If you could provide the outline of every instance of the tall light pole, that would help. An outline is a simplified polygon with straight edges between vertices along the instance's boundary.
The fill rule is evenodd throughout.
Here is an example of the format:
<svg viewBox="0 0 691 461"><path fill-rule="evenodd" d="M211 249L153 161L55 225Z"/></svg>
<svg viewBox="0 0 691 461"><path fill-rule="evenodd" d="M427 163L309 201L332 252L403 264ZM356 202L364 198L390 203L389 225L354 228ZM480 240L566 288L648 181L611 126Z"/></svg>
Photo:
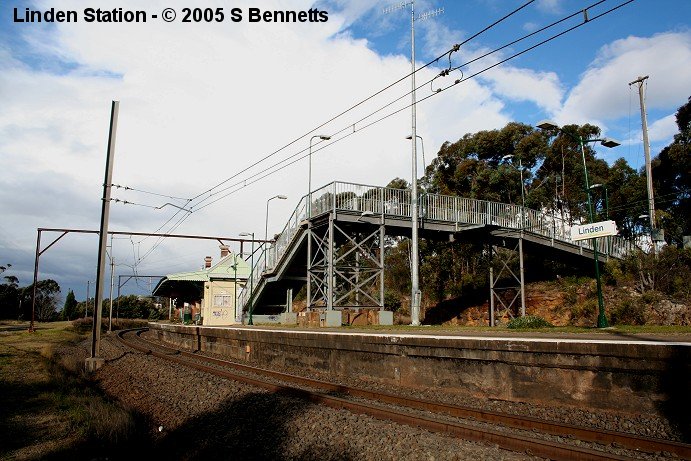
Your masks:
<svg viewBox="0 0 691 461"><path fill-rule="evenodd" d="M544 120L535 125L542 130L557 130L575 140L579 143L583 162L584 170L585 190L587 195L590 223L594 222L594 215L591 197L591 190L589 184L585 153L585 143L599 142L606 147L611 148L621 145L617 141L607 138L584 139L580 135L571 133L564 130L554 123L548 120ZM604 328L608 326L608 322L606 317L603 297L599 265L598 244L597 239L593 237L592 241L594 256L597 286L598 304L598 313L597 328Z"/></svg>
<svg viewBox="0 0 691 461"><path fill-rule="evenodd" d="M266 264L267 263L266 258L268 248L265 246L268 245L268 232L269 210L269 202L274 199L286 200L288 196L282 195L277 195L272 197L267 200L266 211L265 235L264 243L265 247L264 255L264 265L265 271L267 267Z"/></svg>
<svg viewBox="0 0 691 461"><path fill-rule="evenodd" d="M518 170L520 174L521 186L522 209L521 210L521 228L523 229L525 226L525 221L524 217L525 213L525 203L524 182L522 162L519 157L519 165L517 169L513 164L513 162L509 163L512 167ZM512 154L509 154L502 157L502 160L514 159L512 158L516 157Z"/></svg>
<svg viewBox="0 0 691 461"><path fill-rule="evenodd" d="M609 221L609 215L608 192L608 188L604 184L597 183L590 186L590 190L601 188L604 190L605 219ZM610 236L607 236L607 253L611 252L611 240Z"/></svg>
<svg viewBox="0 0 691 461"><path fill-rule="evenodd" d="M608 193L608 189L605 185L598 183L597 183L590 186L590 190L601 188L604 190L604 194L605 214L605 218L609 220L609 214Z"/></svg>
<svg viewBox="0 0 691 461"><path fill-rule="evenodd" d="M253 291L253 283L254 263L253 265L254 257L254 246L255 236L254 232L244 232L239 234L239 236L244 237L251 236L252 240L251 244L251 248L250 275L250 290L249 295L250 305L248 309L249 315L248 321L248 325L253 325L253 320L252 316L253 312L253 303L252 299Z"/></svg>
<svg viewBox="0 0 691 461"><path fill-rule="evenodd" d="M423 171L425 170L426 166L425 156L424 141L423 137L419 135L416 135L417 138L420 139L421 143L422 151L423 167ZM411 140L412 139L412 135L410 135L406 137L407 140Z"/></svg>
<svg viewBox="0 0 691 461"><path fill-rule="evenodd" d="M420 326L420 314L421 292L419 286L419 264L418 229L419 223L418 214L418 195L417 172L417 138L423 139L416 134L415 97L414 48L414 28L413 31L413 46L412 51L413 69L412 80L413 78L412 129L412 134L405 138L412 141L412 174L411 207L411 309L411 326Z"/></svg>
<svg viewBox="0 0 691 461"><path fill-rule="evenodd" d="M524 270L523 247L523 235L525 227L525 204L524 183L522 162L519 157L519 165L518 169L520 174L521 184L521 196L522 200L521 213L520 233L519 238L519 271L521 294L521 315L523 318L526 314L526 306L525 285ZM502 160L506 160L515 158L513 154L502 156ZM510 165L515 169L516 168L511 161Z"/></svg>
<svg viewBox="0 0 691 461"><path fill-rule="evenodd" d="M312 164L311 160L313 140L317 138L323 141L330 140L332 137L325 135L315 135L310 138L309 152L308 157L308 199L306 212L307 214L307 218L311 218L311 205L312 199L311 188Z"/></svg>
<svg viewBox="0 0 691 461"><path fill-rule="evenodd" d="M237 269L238 265L237 260L237 253L234 252L233 255L234 262L232 266L234 273L234 300L235 318L236 322L241 322L242 312L238 315L237 303L238 299L237 284Z"/></svg>

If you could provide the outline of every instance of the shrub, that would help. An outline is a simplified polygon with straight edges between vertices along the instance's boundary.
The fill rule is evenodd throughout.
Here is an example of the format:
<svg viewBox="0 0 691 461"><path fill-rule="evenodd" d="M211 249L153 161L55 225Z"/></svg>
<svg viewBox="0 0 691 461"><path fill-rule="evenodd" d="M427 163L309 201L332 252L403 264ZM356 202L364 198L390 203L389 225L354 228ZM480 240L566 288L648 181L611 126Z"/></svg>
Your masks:
<svg viewBox="0 0 691 461"><path fill-rule="evenodd" d="M571 310L571 324L578 324L580 320L589 323L594 322L596 318L598 309L598 303L596 299L589 299L582 302L577 303Z"/></svg>
<svg viewBox="0 0 691 461"><path fill-rule="evenodd" d="M613 325L616 324L620 325L624 324L631 325L641 325L645 324L645 307L643 302L638 302L632 299L625 299L610 312L611 316L610 320Z"/></svg>
<svg viewBox="0 0 691 461"><path fill-rule="evenodd" d="M510 329L533 329L546 328L553 327L553 325L541 317L537 316L525 316L512 319L507 326Z"/></svg>
<svg viewBox="0 0 691 461"><path fill-rule="evenodd" d="M391 311L396 312L401 308L402 304L400 298L398 294L392 291L386 291L384 298L384 304L386 309Z"/></svg>

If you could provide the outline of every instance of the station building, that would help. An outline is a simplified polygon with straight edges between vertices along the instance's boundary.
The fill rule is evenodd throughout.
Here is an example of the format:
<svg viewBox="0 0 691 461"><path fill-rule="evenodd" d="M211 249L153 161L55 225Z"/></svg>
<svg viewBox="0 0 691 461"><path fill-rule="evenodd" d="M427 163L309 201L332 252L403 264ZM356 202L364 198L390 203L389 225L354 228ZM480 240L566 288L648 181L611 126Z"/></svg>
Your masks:
<svg viewBox="0 0 691 461"><path fill-rule="evenodd" d="M232 325L241 323L242 315L242 307L237 305L237 296L247 282L250 272L249 264L238 255L230 251L226 245L220 245L221 257L217 264L212 264L213 258L209 256L205 257L203 270L170 274L161 279L153 291L153 296L168 298L171 314L171 319L176 318L185 323L195 323L203 325L215 326Z"/></svg>

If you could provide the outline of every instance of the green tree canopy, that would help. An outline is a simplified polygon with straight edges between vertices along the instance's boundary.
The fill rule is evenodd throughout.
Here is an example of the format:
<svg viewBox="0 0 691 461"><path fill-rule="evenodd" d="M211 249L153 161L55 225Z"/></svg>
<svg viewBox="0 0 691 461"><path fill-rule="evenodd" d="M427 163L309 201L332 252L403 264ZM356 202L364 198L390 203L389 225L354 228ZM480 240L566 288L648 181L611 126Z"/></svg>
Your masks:
<svg viewBox="0 0 691 461"><path fill-rule="evenodd" d="M63 308L61 314L61 318L64 320L71 320L77 317L77 302L73 291L70 289L67 294Z"/></svg>
<svg viewBox="0 0 691 461"><path fill-rule="evenodd" d="M691 235L691 96L685 105L681 106L676 113L676 121L679 132L674 136L674 141L668 146L664 148L652 162L652 174L654 185L656 207L659 211L657 225L665 229L665 237L671 244L682 245L684 235Z"/></svg>

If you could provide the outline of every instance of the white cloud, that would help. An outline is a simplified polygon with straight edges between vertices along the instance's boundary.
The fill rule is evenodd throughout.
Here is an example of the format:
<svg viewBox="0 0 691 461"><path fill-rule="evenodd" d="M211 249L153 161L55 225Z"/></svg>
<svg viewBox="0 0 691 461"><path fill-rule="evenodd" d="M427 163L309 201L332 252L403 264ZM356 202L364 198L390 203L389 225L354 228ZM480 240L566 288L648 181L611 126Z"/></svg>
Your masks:
<svg viewBox="0 0 691 461"><path fill-rule="evenodd" d="M98 228L100 205L111 99L121 100L113 183L180 197L191 196L236 173L410 71L406 56L378 56L362 41L342 33L343 26L368 9L364 2L343 13L331 10L328 23L312 24L178 24L58 24L30 36L31 53L40 52L46 61L65 60L73 67L58 74L25 65L16 59L4 59L0 78L3 106L0 116L0 183L5 185L0 206L0 215L13 221L11 235L0 235L0 250L19 247L32 255L36 227ZM409 91L410 83L406 81L345 117L318 130L342 140L313 155L313 186L337 180L383 185L396 176L410 178L410 148L404 137L410 133L409 96L362 122L360 118ZM302 195L307 191L307 162L303 160L265 180L248 187L191 216L176 232L232 237L243 231L254 231L263 238L266 200L276 194L289 195L289 201L272 201L269 233L279 231ZM419 134L424 137L428 164L443 141L474 131L499 127L507 122L503 103L474 80L425 101L418 106ZM217 255L217 243L166 242L138 269L139 273L166 272L174 260L178 270L194 269L205 254ZM114 203L111 209L111 230L153 231L174 213L169 207L159 211ZM92 276L95 261L89 247L67 238L45 255L48 272L56 268L49 263L67 258L84 273L71 276L71 281ZM137 253L142 256L155 240L150 238L134 249L130 240L116 241L114 252L118 260L131 265ZM158 206L169 199L114 189L113 197ZM310 9L311 1L263 2L264 9ZM82 10L84 3L74 0L44 0L39 7ZM180 1L146 3L147 12L189 6ZM284 158L308 147L309 136L295 143L274 158ZM364 130L369 123L401 107L402 112ZM130 0L117 5L123 8L142 8L141 2ZM439 71L431 69L420 74L420 79L429 78ZM418 93L419 100L431 94L426 88ZM246 174L229 181L229 185L243 179ZM208 6L227 6L213 0ZM33 261L22 261L26 271ZM266 163L251 171L260 173Z"/></svg>
<svg viewBox="0 0 691 461"><path fill-rule="evenodd" d="M636 86L629 87L628 83L640 76L648 75L646 103L649 109L666 109L675 108L688 97L691 68L688 64L691 60L691 32L673 32L656 35L650 38L630 37L616 41L600 50L597 57L568 96L563 109L556 114L557 121L564 123L602 122L624 116L628 113L633 92L636 101L638 96Z"/></svg>
<svg viewBox="0 0 691 461"><path fill-rule="evenodd" d="M561 13L563 10L563 0L538 0L537 5L538 9L548 13L555 14Z"/></svg>
<svg viewBox="0 0 691 461"><path fill-rule="evenodd" d="M678 127L676 121L676 114L671 114L655 121L650 125L648 130L650 142L670 142L674 136L674 135L678 133Z"/></svg>
<svg viewBox="0 0 691 461"><path fill-rule="evenodd" d="M496 93L514 101L525 101L532 102L547 112L554 112L560 108L563 95L563 89L558 77L554 72L539 72L528 69L523 69L506 66L500 66L484 74L483 78L491 82Z"/></svg>

